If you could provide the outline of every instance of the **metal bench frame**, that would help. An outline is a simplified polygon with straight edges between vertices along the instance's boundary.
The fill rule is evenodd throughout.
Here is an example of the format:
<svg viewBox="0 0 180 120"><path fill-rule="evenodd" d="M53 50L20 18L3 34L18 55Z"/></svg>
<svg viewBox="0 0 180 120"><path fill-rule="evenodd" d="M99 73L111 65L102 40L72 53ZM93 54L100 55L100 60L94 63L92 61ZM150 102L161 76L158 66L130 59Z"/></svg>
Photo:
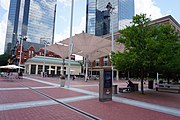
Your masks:
<svg viewBox="0 0 180 120"><path fill-rule="evenodd" d="M167 92L176 92L177 90L177 93L180 93L180 88L175 87L177 88L173 87L156 87L156 91L163 90L165 90Z"/></svg>
<svg viewBox="0 0 180 120"><path fill-rule="evenodd" d="M124 87L126 88L119 88L119 92L123 93L125 89L127 92L131 92L133 90L129 87Z"/></svg>

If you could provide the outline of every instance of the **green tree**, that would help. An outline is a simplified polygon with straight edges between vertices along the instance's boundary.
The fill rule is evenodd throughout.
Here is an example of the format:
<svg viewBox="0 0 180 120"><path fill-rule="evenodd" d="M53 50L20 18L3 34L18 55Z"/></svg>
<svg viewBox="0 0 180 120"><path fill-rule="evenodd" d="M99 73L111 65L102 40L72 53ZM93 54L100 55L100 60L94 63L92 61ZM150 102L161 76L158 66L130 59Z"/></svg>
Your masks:
<svg viewBox="0 0 180 120"><path fill-rule="evenodd" d="M133 17L132 25L127 27L123 30L120 30L121 38L117 39L119 40L117 41L125 44L125 49L124 53L113 53L112 56L112 62L118 70L129 71L138 71L141 79L141 89L142 95L144 92L143 83L145 75L149 70L154 70L152 71L156 72L161 69L161 70L168 66L166 63L172 62L172 61L175 62L176 61L172 60L172 56L174 57L178 55L173 56L176 52L173 52L178 50L174 48L176 48L179 45L177 41L179 36L175 33L174 29L169 25L150 25L150 19L146 17L146 14L141 14ZM163 53L169 50L169 49L173 49L171 51L172 55L167 57L170 59L167 59L166 54ZM164 58L166 58L166 62L165 64L164 62ZM170 68L170 66L174 66L174 64L169 65Z"/></svg>
<svg viewBox="0 0 180 120"><path fill-rule="evenodd" d="M162 73L165 74L169 82L170 77L173 78L175 78L178 73L179 75L180 67L180 42L178 38L179 36L175 33L173 28L169 25L163 25L165 26L161 26L161 31L162 31L158 39L160 49L161 47L161 52L160 50L157 62L157 70Z"/></svg>
<svg viewBox="0 0 180 120"><path fill-rule="evenodd" d="M6 53L1 55L0 56L0 66L3 66L8 64L8 59L12 56Z"/></svg>

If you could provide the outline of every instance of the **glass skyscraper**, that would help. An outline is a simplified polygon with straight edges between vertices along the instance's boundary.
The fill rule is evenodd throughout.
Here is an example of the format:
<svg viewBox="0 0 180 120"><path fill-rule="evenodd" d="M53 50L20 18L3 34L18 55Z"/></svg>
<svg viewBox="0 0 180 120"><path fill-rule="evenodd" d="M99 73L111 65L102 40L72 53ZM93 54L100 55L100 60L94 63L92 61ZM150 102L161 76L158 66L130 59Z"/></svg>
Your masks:
<svg viewBox="0 0 180 120"><path fill-rule="evenodd" d="M96 20L96 14L97 0L87 0L86 15L86 33L93 34L95 34Z"/></svg>
<svg viewBox="0 0 180 120"><path fill-rule="evenodd" d="M111 3L113 8L116 8L113 11L112 17L109 16L112 21L113 25L113 31L116 32L121 29L125 28L126 25L129 25L131 20L134 15L134 0L93 0L96 1L96 5L93 4L93 8L91 5L87 5L87 10L88 10L94 8L93 11L96 7L96 10L97 12L92 11L94 12L92 13L96 13L95 20L94 24L99 24L99 25L94 25L98 27L100 25L97 18L100 18L97 16L101 16L102 14L101 12L106 11L107 9L106 7L109 1ZM102 29L92 29L94 28L90 25L88 24L91 22L89 22L91 18L89 16L89 12L87 11L87 20L86 24L87 30L89 29L98 30L104 30ZM111 22L109 21L110 26L109 31L105 31L108 33L106 34L111 33ZM101 31L95 31L95 33L104 33ZM105 17L104 21L105 20L107 24L108 25L106 16L103 17ZM102 24L104 23L102 19L101 18ZM87 31L87 33L91 33L92 32ZM88 4L90 0L88 0L87 4ZM98 11L102 11L100 12Z"/></svg>
<svg viewBox="0 0 180 120"><path fill-rule="evenodd" d="M134 15L134 0L119 0L119 6L118 11L119 19L118 17L119 25L119 29L123 29L127 26L125 25L130 25L131 20L132 22L132 18Z"/></svg>
<svg viewBox="0 0 180 120"><path fill-rule="evenodd" d="M96 10L96 19L95 34L96 36L100 36L104 35L109 34L110 30L110 15L108 10L102 11Z"/></svg>
<svg viewBox="0 0 180 120"><path fill-rule="evenodd" d="M34 43L38 43L41 44L43 39L50 43L53 43L54 39L54 28L55 24L56 6L57 0L11 0L10 3L9 11L7 28L6 39L5 44L4 51L8 53L11 53L11 50L13 50L17 43L17 40L18 42L20 36L19 35L23 36L27 36L27 41Z"/></svg>

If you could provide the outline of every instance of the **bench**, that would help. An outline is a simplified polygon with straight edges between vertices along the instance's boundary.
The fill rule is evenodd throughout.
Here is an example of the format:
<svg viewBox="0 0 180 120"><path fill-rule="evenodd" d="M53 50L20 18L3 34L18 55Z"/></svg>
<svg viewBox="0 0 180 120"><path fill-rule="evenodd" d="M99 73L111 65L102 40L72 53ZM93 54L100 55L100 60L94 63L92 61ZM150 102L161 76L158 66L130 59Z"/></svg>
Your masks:
<svg viewBox="0 0 180 120"><path fill-rule="evenodd" d="M158 90L162 91L171 92L175 92L180 93L180 86L178 85L169 85L171 84L165 85L160 84L156 87L156 91L160 91Z"/></svg>
<svg viewBox="0 0 180 120"><path fill-rule="evenodd" d="M126 88L119 88L119 92L123 93L123 92L127 91L125 92L131 92L133 90L129 87L124 87Z"/></svg>

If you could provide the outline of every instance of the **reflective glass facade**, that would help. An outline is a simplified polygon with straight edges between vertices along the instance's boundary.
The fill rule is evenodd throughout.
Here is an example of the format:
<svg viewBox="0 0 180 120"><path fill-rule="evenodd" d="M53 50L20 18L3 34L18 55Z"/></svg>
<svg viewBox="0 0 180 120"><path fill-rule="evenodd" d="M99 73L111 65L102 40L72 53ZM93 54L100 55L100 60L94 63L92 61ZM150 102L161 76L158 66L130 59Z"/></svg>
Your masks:
<svg viewBox="0 0 180 120"><path fill-rule="evenodd" d="M119 0L98 0L97 3L97 9L101 11L103 11L107 10L106 7L109 1L110 3L111 1L112 6L116 8L118 7L118 4ZM111 18L110 16L110 20L112 20L114 32L117 32L118 30L118 14L113 14ZM112 26L111 28L111 22L110 25L110 33L111 31Z"/></svg>
<svg viewBox="0 0 180 120"><path fill-rule="evenodd" d="M4 50L4 52L11 53L12 48L13 50L12 46L15 46L17 39L17 35L12 33L17 33L18 31L18 26L19 14L20 4L20 0L11 0L10 5L8 19L7 25L6 38Z"/></svg>
<svg viewBox="0 0 180 120"><path fill-rule="evenodd" d="M19 34L21 34L23 36L27 36L27 41L35 43L42 43L42 40L45 40L50 43L53 43L54 35L54 31L56 6L57 0L11 0L10 3L10 4L7 29L5 45L5 52L11 53L11 50L13 50L19 38Z"/></svg>
<svg viewBox="0 0 180 120"><path fill-rule="evenodd" d="M95 34L96 18L96 10L97 0L87 0L87 4L86 17L86 33L93 34Z"/></svg>
<svg viewBox="0 0 180 120"><path fill-rule="evenodd" d="M96 10L96 21L95 34L96 36L100 36L104 35L109 34L110 30L110 15L108 10L102 11Z"/></svg>
<svg viewBox="0 0 180 120"><path fill-rule="evenodd" d="M111 22L112 20L113 26L113 31L116 32L120 29L122 29L126 26L124 25L129 25L131 20L134 15L134 0L97 0L96 5L97 6L93 8L97 8L97 13L96 17L97 21L95 22L96 25L96 22L98 23L97 24L101 22L98 22L97 22L98 20L99 16L101 16L100 12L98 11L101 11L102 12L107 10L106 5L107 7L108 2L110 2L111 3L113 8L115 8L111 17L110 18ZM100 30L102 31L97 31L94 33L98 33L102 32L103 29L97 29L96 27L96 30ZM110 28L109 31L110 29L110 31L106 33L111 33L112 26L110 21ZM87 23L87 29L91 28ZM105 22L107 18L105 18L104 20ZM87 11L87 16L89 16L88 13ZM87 6L87 9L89 9L88 7L90 6ZM89 20L88 18L87 20ZM102 22L103 24L103 21Z"/></svg>
<svg viewBox="0 0 180 120"><path fill-rule="evenodd" d="M130 25L131 20L132 22L132 18L134 15L134 0L119 0L119 7L118 11L119 19L119 29L123 29L127 26L125 25Z"/></svg>

